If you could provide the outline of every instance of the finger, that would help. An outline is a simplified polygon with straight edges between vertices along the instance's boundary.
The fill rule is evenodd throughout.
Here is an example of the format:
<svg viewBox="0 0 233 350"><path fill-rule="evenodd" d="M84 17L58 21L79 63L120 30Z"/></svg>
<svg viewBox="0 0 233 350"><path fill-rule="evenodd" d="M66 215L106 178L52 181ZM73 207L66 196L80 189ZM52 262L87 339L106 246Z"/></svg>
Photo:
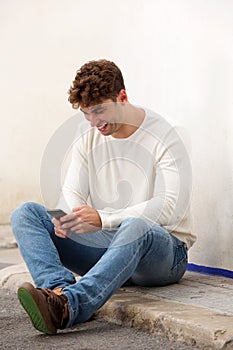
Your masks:
<svg viewBox="0 0 233 350"><path fill-rule="evenodd" d="M72 221L76 219L77 217L77 215L73 214L68 214L60 218L60 223L63 224L61 223Z"/></svg>
<svg viewBox="0 0 233 350"><path fill-rule="evenodd" d="M60 227L55 226L54 228L56 232L60 233L67 236L68 235L70 230L68 229L63 229Z"/></svg>
<svg viewBox="0 0 233 350"><path fill-rule="evenodd" d="M67 236L58 230L54 230L56 236L57 236L61 238L67 238Z"/></svg>
<svg viewBox="0 0 233 350"><path fill-rule="evenodd" d="M72 228L66 229L69 233L69 235L72 233L80 233L80 229L81 229L80 223L73 225Z"/></svg>
<svg viewBox="0 0 233 350"><path fill-rule="evenodd" d="M76 207L72 209L73 214L74 213L78 211L79 211L80 207Z"/></svg>
<svg viewBox="0 0 233 350"><path fill-rule="evenodd" d="M72 209L72 212L76 214L77 215L79 215L80 212L87 212L90 207L86 205L82 205L78 207Z"/></svg>
<svg viewBox="0 0 233 350"><path fill-rule="evenodd" d="M68 237L67 236L60 233L57 233L56 236L63 239L67 239Z"/></svg>
<svg viewBox="0 0 233 350"><path fill-rule="evenodd" d="M58 219L54 218L51 220L52 222L55 226L59 226L60 225L60 221Z"/></svg>
<svg viewBox="0 0 233 350"><path fill-rule="evenodd" d="M74 229L80 225L81 221L80 219L76 217L76 219L68 222L65 222L61 224L61 228L64 230L69 230L73 231Z"/></svg>

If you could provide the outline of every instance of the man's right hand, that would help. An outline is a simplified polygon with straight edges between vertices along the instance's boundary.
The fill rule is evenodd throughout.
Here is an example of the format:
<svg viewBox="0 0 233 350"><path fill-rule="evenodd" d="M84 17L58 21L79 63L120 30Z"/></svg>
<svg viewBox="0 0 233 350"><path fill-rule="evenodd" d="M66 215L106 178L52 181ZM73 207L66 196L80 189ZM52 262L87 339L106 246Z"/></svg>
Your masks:
<svg viewBox="0 0 233 350"><path fill-rule="evenodd" d="M54 225L54 229L55 235L61 238L68 238L72 232L70 228L66 228L62 227L62 224L64 224L64 222L62 223L60 219L53 218L52 221ZM75 221L77 217L73 214L68 214L63 217L63 218L67 220L67 222L70 221Z"/></svg>
<svg viewBox="0 0 233 350"><path fill-rule="evenodd" d="M60 229L58 227L56 223L56 222L60 220L53 219L52 221L54 225L54 229L55 235L61 238L66 238L64 239L68 238L68 235L64 233L62 233Z"/></svg>

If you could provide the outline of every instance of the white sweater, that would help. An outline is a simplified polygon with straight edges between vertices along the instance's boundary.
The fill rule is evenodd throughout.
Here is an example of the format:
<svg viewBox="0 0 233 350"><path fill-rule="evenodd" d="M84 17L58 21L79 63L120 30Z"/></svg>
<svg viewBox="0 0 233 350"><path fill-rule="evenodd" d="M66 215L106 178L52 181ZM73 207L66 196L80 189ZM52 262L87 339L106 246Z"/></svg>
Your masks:
<svg viewBox="0 0 233 350"><path fill-rule="evenodd" d="M192 173L189 158L184 145L175 128L170 125L166 120L154 112L144 109L146 113L145 118L140 127L128 138L115 138L111 136L104 136L95 128L91 128L87 123L83 122L73 148L72 158L63 187L58 207L70 212L73 208L86 203L98 211L102 221L102 229L111 230L116 229L124 219L131 217L140 217L163 227L186 244L189 249L195 241L195 235L191 234L189 207L190 202Z"/></svg>

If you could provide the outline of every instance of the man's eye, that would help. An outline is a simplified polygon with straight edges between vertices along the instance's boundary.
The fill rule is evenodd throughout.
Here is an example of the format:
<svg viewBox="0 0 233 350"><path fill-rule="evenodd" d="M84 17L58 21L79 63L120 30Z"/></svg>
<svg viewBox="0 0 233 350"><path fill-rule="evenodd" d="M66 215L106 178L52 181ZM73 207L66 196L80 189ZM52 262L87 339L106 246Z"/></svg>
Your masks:
<svg viewBox="0 0 233 350"><path fill-rule="evenodd" d="M96 110L95 113L95 114L99 115L97 114L103 114L104 113L104 109L98 109L100 110Z"/></svg>

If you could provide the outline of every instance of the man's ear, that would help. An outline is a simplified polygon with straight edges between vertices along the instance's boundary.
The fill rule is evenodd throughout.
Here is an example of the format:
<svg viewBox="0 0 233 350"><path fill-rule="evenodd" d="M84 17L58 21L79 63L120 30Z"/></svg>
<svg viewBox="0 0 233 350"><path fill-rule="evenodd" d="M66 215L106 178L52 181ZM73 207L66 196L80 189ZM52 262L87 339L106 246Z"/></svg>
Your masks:
<svg viewBox="0 0 233 350"><path fill-rule="evenodd" d="M128 97L126 92L123 88L118 94L117 98L117 102L124 103L128 102Z"/></svg>

